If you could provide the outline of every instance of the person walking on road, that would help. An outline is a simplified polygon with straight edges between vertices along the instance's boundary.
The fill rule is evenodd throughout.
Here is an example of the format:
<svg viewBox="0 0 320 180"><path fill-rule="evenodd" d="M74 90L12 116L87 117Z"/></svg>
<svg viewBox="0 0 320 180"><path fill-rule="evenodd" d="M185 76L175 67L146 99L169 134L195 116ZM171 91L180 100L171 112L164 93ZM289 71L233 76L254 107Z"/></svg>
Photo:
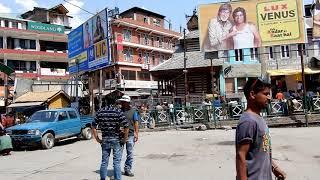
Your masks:
<svg viewBox="0 0 320 180"><path fill-rule="evenodd" d="M250 79L246 84L244 88L244 93L247 99L248 104L247 106L247 110L241 115L239 123L236 130L236 160L237 180L272 180L272 173L279 179L285 179L286 175L276 164L272 159L271 144L271 139L268 126L265 121L260 115L261 110L266 107L270 98L270 91L271 85L268 83L266 83L259 79Z"/></svg>
<svg viewBox="0 0 320 180"><path fill-rule="evenodd" d="M134 147L135 143L138 141L139 125L139 118L138 111L130 106L131 99L128 95L123 95L121 99L117 100L122 103L121 104L123 112L124 112L125 116L129 123L129 135L128 140L126 143L126 155L127 153L124 169L124 175L132 177L135 175L132 173L133 159L134 153L133 155Z"/></svg>
<svg viewBox="0 0 320 180"><path fill-rule="evenodd" d="M107 171L108 163L111 151L113 151L113 158L114 176L115 180L121 180L122 178L121 169L121 165L120 167L121 162L123 146L128 138L129 124L124 114L121 109L113 105L109 105L100 109L97 113L92 124L93 134L97 142L101 144L102 152L102 157L100 169L100 176L101 180L105 180L107 175ZM102 139L98 136L97 131L98 126L102 133ZM123 128L123 133L121 133L121 128ZM123 137L120 136L123 134Z"/></svg>

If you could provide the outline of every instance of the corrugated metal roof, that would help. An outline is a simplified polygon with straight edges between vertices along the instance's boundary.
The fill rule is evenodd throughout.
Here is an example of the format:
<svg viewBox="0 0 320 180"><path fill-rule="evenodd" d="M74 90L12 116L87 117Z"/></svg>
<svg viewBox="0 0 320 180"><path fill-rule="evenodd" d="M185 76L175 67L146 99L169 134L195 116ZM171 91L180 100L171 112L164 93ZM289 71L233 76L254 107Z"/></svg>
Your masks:
<svg viewBox="0 0 320 180"><path fill-rule="evenodd" d="M168 59L168 60L162 63L150 70L151 72L168 70L181 69L185 68L184 67L184 56L183 52L179 52L173 54L172 58ZM186 65L187 69L191 68L206 67L211 66L211 64L210 59L206 59L205 57L205 53L204 52L196 51L194 52L187 52L186 55L187 59L186 61ZM223 60L221 59L214 59L213 62L213 66L219 66L223 65Z"/></svg>
<svg viewBox="0 0 320 180"><path fill-rule="evenodd" d="M23 107L38 106L44 103L45 102L28 102L26 103L14 103L9 105L8 107L10 108Z"/></svg>
<svg viewBox="0 0 320 180"><path fill-rule="evenodd" d="M14 103L29 102L45 102L50 99L56 95L58 95L60 93L65 93L62 91L48 91L46 92L28 92L17 98L14 102Z"/></svg>

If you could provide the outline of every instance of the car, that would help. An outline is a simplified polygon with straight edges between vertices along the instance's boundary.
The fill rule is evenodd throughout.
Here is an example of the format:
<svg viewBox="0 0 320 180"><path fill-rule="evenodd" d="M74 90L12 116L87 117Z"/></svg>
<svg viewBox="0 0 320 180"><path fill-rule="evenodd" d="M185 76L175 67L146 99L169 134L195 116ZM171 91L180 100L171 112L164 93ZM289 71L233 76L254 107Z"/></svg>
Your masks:
<svg viewBox="0 0 320 180"><path fill-rule="evenodd" d="M76 137L87 140L91 139L92 137L91 125L94 117L88 116L80 116L78 112L73 108L63 108L59 109L54 109L37 111L23 124L16 125L6 129L7 134L12 138L13 146L18 149L21 146L28 146L41 145L45 149L51 149L57 141L68 138L72 137Z"/></svg>

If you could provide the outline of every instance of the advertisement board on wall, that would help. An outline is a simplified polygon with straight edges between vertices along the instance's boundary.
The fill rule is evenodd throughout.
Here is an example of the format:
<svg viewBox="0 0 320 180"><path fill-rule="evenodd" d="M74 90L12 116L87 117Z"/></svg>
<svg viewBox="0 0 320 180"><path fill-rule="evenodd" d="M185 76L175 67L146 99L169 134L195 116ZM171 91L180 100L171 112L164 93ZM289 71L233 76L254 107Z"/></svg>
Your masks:
<svg viewBox="0 0 320 180"><path fill-rule="evenodd" d="M250 0L246 1L242 1L213 4L201 5L199 7L199 20L200 42L201 50L206 52L224 50L239 49L286 44L295 43L305 43L305 33L303 21L302 1L298 0Z"/></svg>
<svg viewBox="0 0 320 180"><path fill-rule="evenodd" d="M68 34L68 42L69 72L72 74L79 72L88 71L92 71L103 68L110 65L109 37L108 26L107 9L105 9Z"/></svg>
<svg viewBox="0 0 320 180"><path fill-rule="evenodd" d="M320 1L318 0L316 0L314 5L313 14L313 37L315 40L319 40L320 38Z"/></svg>

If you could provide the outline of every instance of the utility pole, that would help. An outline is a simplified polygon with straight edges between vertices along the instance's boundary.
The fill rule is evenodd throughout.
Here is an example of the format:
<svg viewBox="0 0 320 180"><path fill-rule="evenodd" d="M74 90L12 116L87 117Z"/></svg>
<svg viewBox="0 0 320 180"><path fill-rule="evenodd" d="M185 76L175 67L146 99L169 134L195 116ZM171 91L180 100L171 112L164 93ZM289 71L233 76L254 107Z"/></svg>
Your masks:
<svg viewBox="0 0 320 180"><path fill-rule="evenodd" d="M304 51L302 47L303 47L303 44L300 44L298 51L300 52L301 66L301 73L303 88L302 86L303 96L303 101L304 107L303 105L304 112L306 123L306 127L308 127L308 118L307 111L306 107L307 109L306 88L305 77L304 68L304 64L303 51Z"/></svg>
<svg viewBox="0 0 320 180"><path fill-rule="evenodd" d="M99 108L103 107L102 106L102 91L103 77L103 72L101 68L99 73L100 73L99 89Z"/></svg>
<svg viewBox="0 0 320 180"><path fill-rule="evenodd" d="M188 91L188 85L187 74L186 59L187 61L186 52L186 31L185 27L183 31L184 37L184 71L183 69L184 77L185 93L185 106L187 106L188 96L189 92Z"/></svg>
<svg viewBox="0 0 320 180"><path fill-rule="evenodd" d="M76 102L77 110L79 113L79 103L78 90L79 87L78 84L79 68L79 59L77 59L75 60L77 68L76 77L76 90L75 88L76 92Z"/></svg>

